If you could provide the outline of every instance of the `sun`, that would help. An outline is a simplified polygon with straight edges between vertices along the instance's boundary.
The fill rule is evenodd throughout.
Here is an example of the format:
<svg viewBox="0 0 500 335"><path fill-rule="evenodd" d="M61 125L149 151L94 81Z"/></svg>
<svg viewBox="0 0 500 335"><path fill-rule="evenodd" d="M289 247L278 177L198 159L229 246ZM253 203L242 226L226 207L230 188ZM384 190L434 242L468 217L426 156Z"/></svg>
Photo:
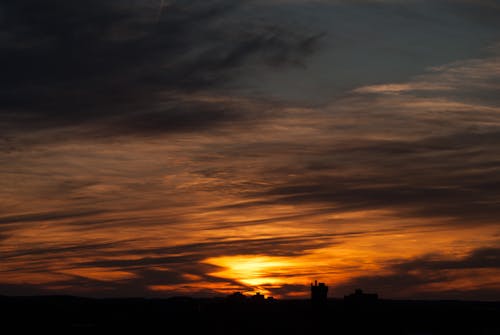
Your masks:
<svg viewBox="0 0 500 335"><path fill-rule="evenodd" d="M261 255L239 255L237 256L225 256L206 259L205 263L222 267L223 269L209 274L214 276L233 280L258 288L263 285L275 285L284 283L284 280L280 276L284 274L294 265L291 259L283 257L277 257Z"/></svg>

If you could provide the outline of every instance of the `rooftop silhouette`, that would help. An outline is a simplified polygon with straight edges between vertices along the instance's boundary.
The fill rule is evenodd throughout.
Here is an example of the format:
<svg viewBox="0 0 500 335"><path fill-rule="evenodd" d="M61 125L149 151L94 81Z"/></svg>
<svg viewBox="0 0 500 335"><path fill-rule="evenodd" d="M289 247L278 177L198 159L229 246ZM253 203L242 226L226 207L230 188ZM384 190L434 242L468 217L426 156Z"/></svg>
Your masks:
<svg viewBox="0 0 500 335"><path fill-rule="evenodd" d="M328 298L328 285L316 281L310 285L312 299L275 299L259 293L249 296L236 292L222 297L206 298L174 297L166 299L94 299L64 296L40 297L0 297L0 304L3 308L1 330L15 327L21 333L25 331L55 331L95 333L131 331L142 333L156 332L159 328L166 332L180 330L184 333L209 334L316 334L328 332L334 334L358 334L379 333L392 335L401 334L500 334L498 319L500 312L500 302L418 301L400 301L379 299L377 294L363 292L360 288L342 299Z"/></svg>
<svg viewBox="0 0 500 335"><path fill-rule="evenodd" d="M247 305L264 304L264 303L268 304L276 301L275 297L270 296L266 296L258 292L253 295L249 296L246 295L241 292L237 291L225 297L225 301L231 304L241 305L245 304Z"/></svg>
<svg viewBox="0 0 500 335"><path fill-rule="evenodd" d="M373 293L367 294L369 293L364 293L362 289L356 289L355 292L348 295L344 296L344 301L348 302L349 303L358 303L356 304L371 303L376 302L378 299L378 294Z"/></svg>
<svg viewBox="0 0 500 335"><path fill-rule="evenodd" d="M316 308L325 306L327 302L328 290L328 285L327 287L325 283L318 283L316 279L314 283L315 284L311 283L311 300L313 307L317 307Z"/></svg>

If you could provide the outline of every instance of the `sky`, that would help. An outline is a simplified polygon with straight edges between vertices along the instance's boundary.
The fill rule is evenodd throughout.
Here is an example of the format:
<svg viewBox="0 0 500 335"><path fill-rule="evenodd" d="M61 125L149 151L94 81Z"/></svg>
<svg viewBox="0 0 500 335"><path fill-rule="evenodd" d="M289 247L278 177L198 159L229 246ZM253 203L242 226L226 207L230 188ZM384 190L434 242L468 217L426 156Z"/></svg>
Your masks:
<svg viewBox="0 0 500 335"><path fill-rule="evenodd" d="M120 297L219 296L238 291L250 294L257 292L279 298L308 298L310 282L317 280L328 284L330 297L342 297L357 288L391 299L437 299L500 300L500 2L491 0L238 0L44 0L3 0L0 4L0 284L1 295L67 294L94 297Z"/></svg>

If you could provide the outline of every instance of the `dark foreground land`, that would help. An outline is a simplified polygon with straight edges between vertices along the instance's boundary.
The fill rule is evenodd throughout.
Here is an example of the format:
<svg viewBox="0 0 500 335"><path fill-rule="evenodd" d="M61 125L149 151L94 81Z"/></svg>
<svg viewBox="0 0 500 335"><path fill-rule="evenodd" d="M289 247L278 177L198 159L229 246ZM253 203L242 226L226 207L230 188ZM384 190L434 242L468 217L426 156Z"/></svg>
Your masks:
<svg viewBox="0 0 500 335"><path fill-rule="evenodd" d="M341 300L329 300L325 305L313 307L309 300L245 301L233 301L226 299L194 299L181 297L168 299L89 299L63 296L57 297L0 297L0 301L2 313L0 329L9 329L9 333L20 333L26 330L41 332L56 332L63 331L68 334L81 333L89 334L128 331L141 334L334 334L469 334L473 335L490 334L500 335L500 302L414 301L398 301L382 300L367 304L349 304Z"/></svg>

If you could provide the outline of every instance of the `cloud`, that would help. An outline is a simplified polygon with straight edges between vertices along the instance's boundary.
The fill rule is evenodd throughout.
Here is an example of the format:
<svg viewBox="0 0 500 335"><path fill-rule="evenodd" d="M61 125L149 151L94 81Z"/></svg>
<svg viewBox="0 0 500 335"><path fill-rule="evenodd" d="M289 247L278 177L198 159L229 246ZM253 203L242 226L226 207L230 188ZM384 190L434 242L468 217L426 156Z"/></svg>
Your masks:
<svg viewBox="0 0 500 335"><path fill-rule="evenodd" d="M163 11L159 21L155 20L156 10L145 4L122 1L90 1L70 4L57 0L40 3L36 1L3 2L0 9L4 16L1 53L4 79L0 96L2 116L0 122L17 135L26 130L54 129L75 126L94 129L94 136L112 136L116 134L151 134L198 130L219 125L222 121L237 122L245 114L237 108L221 105L192 103L179 98L180 94L226 86L242 67L248 64L267 64L273 67L283 67L301 65L309 55L315 52L320 35L306 35L273 25L263 26L251 21L242 26L233 22L234 10L243 4L226 1L171 1Z"/></svg>
<svg viewBox="0 0 500 335"><path fill-rule="evenodd" d="M484 134L458 134L448 137L431 138L416 142L398 141L371 141L365 145L360 143L346 150L330 151L330 155L339 158L330 168L364 162L365 174L353 176L337 176L331 173L325 164L319 169L310 164L308 171L301 176L269 190L270 201L281 203L328 203L338 211L384 208L397 208L402 215L419 216L432 216L455 217L465 224L471 219L470 224L477 224L479 220L494 221L497 214L497 208L493 200L498 195L495 186L498 182L498 175L493 173L485 177L483 171L495 171L496 158L499 154L493 144L498 136L497 132ZM349 160L342 163L342 157Z"/></svg>
<svg viewBox="0 0 500 335"><path fill-rule="evenodd" d="M440 218L464 225L493 224L498 214L496 200L498 196L496 186L500 180L497 158L500 154L495 144L499 138L499 99L493 94L497 89L499 76L497 51L493 50L487 58L456 62L433 68L409 82L362 87L353 91L330 106L318 109L323 113L308 110L291 114L286 126L300 133L305 141L294 141L294 137L255 144L255 149L266 147L269 157L280 152L287 152L286 163L278 168L274 165L265 172L273 176L260 191L248 194L248 201L240 203L240 207L284 204L295 205L322 204L322 210L329 208L334 212L386 209L395 210L400 217ZM248 145L237 149L253 152L254 148Z"/></svg>
<svg viewBox="0 0 500 335"><path fill-rule="evenodd" d="M105 212L101 210L83 210L81 211L63 212L59 212L39 213L0 217L0 224L10 224L28 222L34 222L49 221L62 220L70 218L77 218L81 217L92 216Z"/></svg>
<svg viewBox="0 0 500 335"><path fill-rule="evenodd" d="M473 251L464 258L458 259L447 260L435 255L427 255L405 263L395 266L396 270L407 271L414 270L425 271L442 270L465 269L481 269L485 268L500 269L500 248L480 248Z"/></svg>
<svg viewBox="0 0 500 335"><path fill-rule="evenodd" d="M90 251L93 253L96 251L104 252L118 246L124 242L98 242L75 245L61 244L49 247L48 246L42 247L44 246L39 247L33 246L30 248L25 248L22 250L4 252L5 262L15 260L20 257L31 256L33 261L36 258L47 258L49 257L56 258Z"/></svg>
<svg viewBox="0 0 500 335"><path fill-rule="evenodd" d="M446 90L450 87L426 83L421 83L409 84L393 84L373 85L357 88L352 92L357 93L383 93L390 94L407 92L412 91L426 90L427 91Z"/></svg>
<svg viewBox="0 0 500 335"><path fill-rule="evenodd" d="M272 294L273 295L283 297L292 298L296 297L303 298L308 292L308 290L310 290L309 286L305 285L298 285L286 284L278 287L268 286L263 286L267 288Z"/></svg>
<svg viewBox="0 0 500 335"><path fill-rule="evenodd" d="M471 251L467 256L460 258L451 258L441 254L431 254L408 260L401 261L393 260L394 264L389 266L384 274L362 276L356 277L344 284L338 286L335 291L348 293L357 288L362 288L368 291L381 293L382 297L392 298L411 297L417 297L429 299L478 299L496 301L500 296L500 288L494 279L500 269L500 248L480 248ZM482 277L474 282L473 277Z"/></svg>

